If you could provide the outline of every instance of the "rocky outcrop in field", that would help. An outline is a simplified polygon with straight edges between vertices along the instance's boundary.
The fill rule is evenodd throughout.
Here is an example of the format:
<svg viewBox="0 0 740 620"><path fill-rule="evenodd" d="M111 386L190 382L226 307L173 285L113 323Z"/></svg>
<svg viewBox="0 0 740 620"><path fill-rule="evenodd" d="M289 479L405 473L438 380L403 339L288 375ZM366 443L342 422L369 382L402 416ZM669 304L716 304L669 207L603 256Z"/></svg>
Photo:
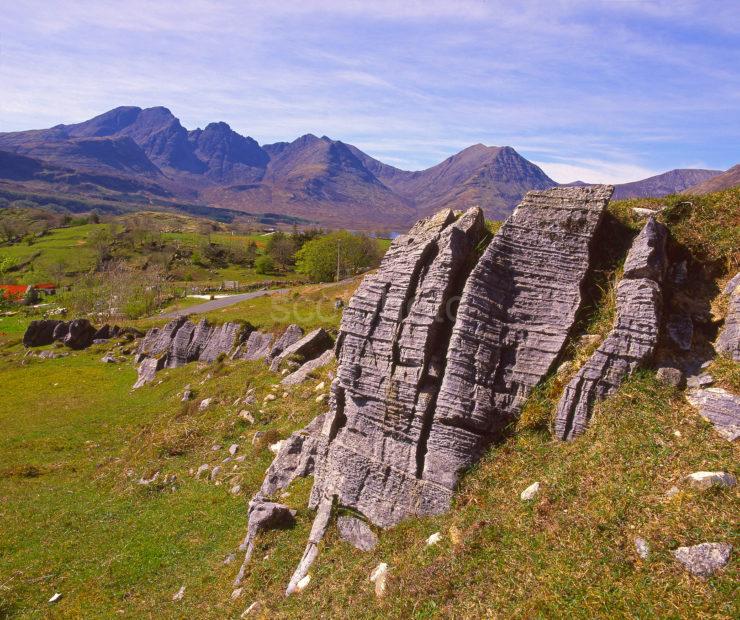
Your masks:
<svg viewBox="0 0 740 620"><path fill-rule="evenodd" d="M557 408L555 427L556 436L564 440L571 439L584 432L591 418L594 405L616 390L625 378L652 357L658 342L662 308L661 284L667 267L666 248L667 228L650 218L634 242L626 258L623 277L617 286L616 319L615 325L605 340L581 368L567 386Z"/></svg>

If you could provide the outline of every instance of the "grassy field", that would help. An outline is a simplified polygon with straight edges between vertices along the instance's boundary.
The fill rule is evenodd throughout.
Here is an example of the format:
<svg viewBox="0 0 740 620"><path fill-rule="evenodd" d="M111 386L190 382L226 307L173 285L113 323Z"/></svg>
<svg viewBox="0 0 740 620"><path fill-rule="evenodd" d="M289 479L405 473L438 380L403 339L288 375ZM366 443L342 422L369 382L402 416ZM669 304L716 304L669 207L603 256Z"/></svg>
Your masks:
<svg viewBox="0 0 740 620"><path fill-rule="evenodd" d="M465 478L448 515L411 520L380 534L381 543L373 552L362 553L342 542L330 528L306 591L286 599L282 593L303 552L314 514L305 508L312 481L299 479L280 500L298 510L296 527L261 534L241 596L232 601L232 583L242 559L237 551L246 529L247 501L259 486L273 455L266 446L307 423L326 407L315 402L317 383L328 380L327 370L283 395L278 376L261 363L226 362L161 371L156 382L133 392L134 364L101 364L107 344L51 361L30 357L8 337L0 351L0 618L236 618L255 600L264 618L740 618L737 556L739 489L690 490L681 479L698 469L738 472L738 446L719 437L687 403L682 392L657 382L653 370L639 372L597 409L588 433L567 445L553 440L550 431L554 404L568 376L551 376L531 398L514 434L489 452ZM734 198L723 193L682 216L678 199L663 213L673 232L672 253L682 248L698 259L709 281L694 284L697 298L719 313L726 302L718 292L738 258L732 229ZM348 300L358 281L326 286L304 286L285 294L251 300L207 315L212 321L245 320L262 329L276 331L292 322L336 331L342 313L334 307L335 299ZM670 554L675 548L707 541L734 543L735 553L727 569L706 580L689 576ZM581 332L607 334L613 317L613 284L621 266L616 251L599 265L599 289L581 320ZM639 227L628 202L614 204L614 248L621 247ZM740 364L718 358L710 369L720 386L740 392ZM368 577L380 561L390 566L387 596L377 598ZM221 484L195 479L191 473L203 463L223 465ZM0 318L0 330L17 336L26 318ZM521 502L518 494L536 480L543 486L534 502ZM568 350L576 370L592 349L574 344ZM652 548L647 561L637 555L633 542L639 535ZM232 442L246 460L222 463ZM257 402L246 406L236 401L254 387ZM179 400L186 383L196 392L191 404ZM437 546L425 548L425 539L436 531L443 537ZM246 408L256 419L251 425L237 415ZM142 328L163 322L155 318L134 322ZM197 403L213 397L211 406L199 412ZM54 606L46 602L57 591L63 596ZM670 497L665 494L675 484L681 491ZM184 585L182 601L171 598ZM138 484L158 472L153 484ZM278 399L262 403L271 390ZM715 242L695 232L704 228ZM670 304L689 303L678 295Z"/></svg>

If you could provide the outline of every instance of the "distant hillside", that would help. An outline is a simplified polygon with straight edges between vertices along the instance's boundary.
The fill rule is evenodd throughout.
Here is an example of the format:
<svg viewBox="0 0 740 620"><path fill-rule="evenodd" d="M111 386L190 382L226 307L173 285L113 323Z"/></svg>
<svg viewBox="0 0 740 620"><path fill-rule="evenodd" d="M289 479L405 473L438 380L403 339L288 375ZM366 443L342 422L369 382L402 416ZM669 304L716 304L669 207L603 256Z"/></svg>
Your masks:
<svg viewBox="0 0 740 620"><path fill-rule="evenodd" d="M309 134L290 142L263 145L232 130L225 122L214 123L189 132L167 108L120 107L84 122L38 130L0 134L0 147L3 151L0 178L15 184L8 189L81 194L93 199L128 200L133 196L146 203L151 196L194 202L198 205L253 213L271 213L297 217L330 226L403 229L420 217L446 206L460 209L479 204L490 218L505 218L528 190L557 185L543 171L509 147L487 147L479 143L426 170L412 173L381 163L349 144ZM125 191L125 197L111 194Z"/></svg>
<svg viewBox="0 0 740 620"><path fill-rule="evenodd" d="M740 163L729 169L725 172L698 184L690 187L683 193L692 194L705 194L740 186Z"/></svg>
<svg viewBox="0 0 740 620"><path fill-rule="evenodd" d="M691 186L705 181L719 175L722 171L714 170L690 169L675 169L670 171L638 181L616 185L613 199L617 200L621 199L634 198L660 197L681 192Z"/></svg>

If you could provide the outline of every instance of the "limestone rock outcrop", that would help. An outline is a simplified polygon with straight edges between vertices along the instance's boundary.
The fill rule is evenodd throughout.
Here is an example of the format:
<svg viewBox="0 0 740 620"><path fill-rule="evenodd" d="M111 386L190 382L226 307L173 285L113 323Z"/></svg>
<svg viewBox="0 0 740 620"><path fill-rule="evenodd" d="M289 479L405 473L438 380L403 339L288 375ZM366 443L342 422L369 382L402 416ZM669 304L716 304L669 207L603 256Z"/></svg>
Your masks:
<svg viewBox="0 0 740 620"><path fill-rule="evenodd" d="M334 343L330 335L322 328L318 328L298 340L287 346L277 355L271 355L271 360L270 369L273 371L278 371L282 363L287 360L292 359L298 360L302 363L314 359L326 351L333 347Z"/></svg>
<svg viewBox="0 0 740 620"><path fill-rule="evenodd" d="M714 426L719 435L730 441L734 441L740 437L740 397L724 389L711 387L704 389L696 389L688 392L687 398L692 405L698 409L700 415Z"/></svg>
<svg viewBox="0 0 740 620"><path fill-rule="evenodd" d="M137 355L137 363L140 363L138 379L134 387L137 388L151 381L157 371L163 368L175 368L194 361L213 362L222 354L229 355L242 344L251 330L248 326L237 322L226 323L219 326L212 326L204 319L195 325L184 317L180 317L159 328L151 328L140 344Z"/></svg>
<svg viewBox="0 0 740 620"><path fill-rule="evenodd" d="M667 236L667 228L650 218L634 242L626 258L623 279L617 284L616 322L606 339L580 369L566 387L557 408L555 423L555 435L562 440L572 439L584 432L591 418L594 405L616 390L625 378L652 357L658 342L662 303L661 287L667 264L665 245Z"/></svg>
<svg viewBox="0 0 740 620"><path fill-rule="evenodd" d="M333 350L329 349L317 357L304 363L297 370L283 378L281 382L284 385L296 385L306 380L312 372L329 364L336 358Z"/></svg>
<svg viewBox="0 0 740 620"><path fill-rule="evenodd" d="M719 352L727 355L735 361L740 361L740 272L728 283L724 291L729 297L729 301L724 326L717 340L715 349Z"/></svg>

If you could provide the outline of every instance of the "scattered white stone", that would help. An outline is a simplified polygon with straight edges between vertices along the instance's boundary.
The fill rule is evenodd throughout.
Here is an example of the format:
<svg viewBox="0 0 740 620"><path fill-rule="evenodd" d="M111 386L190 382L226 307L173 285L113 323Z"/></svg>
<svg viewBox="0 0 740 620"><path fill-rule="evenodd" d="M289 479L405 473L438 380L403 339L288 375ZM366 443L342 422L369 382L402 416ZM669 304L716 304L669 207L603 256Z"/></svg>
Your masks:
<svg viewBox="0 0 740 620"><path fill-rule="evenodd" d="M719 471L712 472L708 471L699 471L688 475L685 479L692 487L702 490L708 489L712 487L721 487L732 488L737 482L736 477L730 473Z"/></svg>
<svg viewBox="0 0 740 620"><path fill-rule="evenodd" d="M227 464L232 461L232 457L231 456L227 456L222 460L222 464Z"/></svg>
<svg viewBox="0 0 740 620"><path fill-rule="evenodd" d="M214 444L213 446L212 444L211 450L214 452L218 451L222 449L222 445L218 444Z"/></svg>
<svg viewBox="0 0 740 620"><path fill-rule="evenodd" d="M241 491L241 485L237 484L232 487L230 491L232 495L238 495Z"/></svg>
<svg viewBox="0 0 740 620"><path fill-rule="evenodd" d="M634 542L636 551L639 557L643 559L647 559L649 555L650 551L649 545L645 539L641 537L637 537Z"/></svg>
<svg viewBox="0 0 740 620"><path fill-rule="evenodd" d="M251 614L256 613L258 613L260 608L260 604L257 600L247 607L243 613L241 614L241 618L244 618Z"/></svg>
<svg viewBox="0 0 740 620"><path fill-rule="evenodd" d="M234 562L236 558L236 554L232 553L227 555L223 562L223 565L228 565Z"/></svg>
<svg viewBox="0 0 740 620"><path fill-rule="evenodd" d="M311 580L311 575L307 575L301 579L296 585L296 587L295 591L299 593L303 591L309 584Z"/></svg>
<svg viewBox="0 0 740 620"><path fill-rule="evenodd" d="M284 439L279 441L269 446L269 450L275 454L277 455L284 443Z"/></svg>
<svg viewBox="0 0 740 620"><path fill-rule="evenodd" d="M174 596L173 594L172 600L175 601L179 601L183 599L184 597L185 590L185 586L182 586Z"/></svg>
<svg viewBox="0 0 740 620"><path fill-rule="evenodd" d="M375 583L375 593L377 597L381 597L385 594L387 582L388 567L387 563L381 562L370 575L370 582Z"/></svg>
<svg viewBox="0 0 740 620"><path fill-rule="evenodd" d="M272 393L270 393L266 395L264 399L264 402L270 402L276 400L277 397Z"/></svg>
<svg viewBox="0 0 740 620"><path fill-rule="evenodd" d="M212 469L210 476L210 480L212 481L216 480L220 473L221 473L222 469L220 466L217 466Z"/></svg>
<svg viewBox="0 0 740 620"><path fill-rule="evenodd" d="M241 597L243 590L244 589L240 587L232 591L231 598L232 601L236 601L237 599Z"/></svg>
<svg viewBox="0 0 740 620"><path fill-rule="evenodd" d="M246 459L246 455L241 455L235 458L236 463L237 462L240 463L245 461Z"/></svg>
<svg viewBox="0 0 740 620"><path fill-rule="evenodd" d="M442 537L441 533L440 532L436 532L428 537L426 541L426 546L433 546L437 544L441 541Z"/></svg>
<svg viewBox="0 0 740 620"><path fill-rule="evenodd" d="M211 468L209 466L208 464L202 464L198 469L196 473L195 474L195 478L198 479Z"/></svg>
<svg viewBox="0 0 740 620"><path fill-rule="evenodd" d="M182 402L186 402L190 400L192 396L192 391L190 385L188 385L190 384L186 385L183 391L182 399L181 400Z"/></svg>
<svg viewBox="0 0 740 620"><path fill-rule="evenodd" d="M239 449L239 445L237 444L233 444L230 446L228 451L231 456L234 456L238 450Z"/></svg>
<svg viewBox="0 0 740 620"><path fill-rule="evenodd" d="M316 397L315 401L320 404L321 403L323 403L327 398L327 394L323 393Z"/></svg>
<svg viewBox="0 0 740 620"><path fill-rule="evenodd" d="M679 493L680 493L680 489L676 486L672 486L666 493L666 497L671 498L675 496Z"/></svg>
<svg viewBox="0 0 740 620"><path fill-rule="evenodd" d="M263 431L256 431L253 436L252 439L252 443L253 447L264 435L265 437L265 432Z"/></svg>
<svg viewBox="0 0 740 620"><path fill-rule="evenodd" d="M253 424L255 421L253 417L250 412L246 410L243 410L239 412L238 416L250 424Z"/></svg>
<svg viewBox="0 0 740 620"><path fill-rule="evenodd" d="M682 435L680 431L679 430L675 430L673 433L674 436L678 438L680 438Z"/></svg>
<svg viewBox="0 0 740 620"><path fill-rule="evenodd" d="M290 394L286 391L282 393L282 398L284 399L288 397L289 395Z"/></svg>
<svg viewBox="0 0 740 620"><path fill-rule="evenodd" d="M199 411L203 411L209 407L213 399L211 398L206 398L200 402L199 407L198 406Z"/></svg>
<svg viewBox="0 0 740 620"><path fill-rule="evenodd" d="M157 471L152 477L148 479L143 477L139 479L138 483L141 485L148 485L154 482L158 479L160 471Z"/></svg>
<svg viewBox="0 0 740 620"><path fill-rule="evenodd" d="M673 552L674 557L685 566L688 571L695 575L703 577L707 577L713 574L725 566L729 561L732 549L732 545L725 543L702 543L698 545L687 547L680 547Z"/></svg>
<svg viewBox="0 0 740 620"><path fill-rule="evenodd" d="M531 485L521 492L520 497L522 501L529 501L535 498L539 492L540 488L540 482L536 482Z"/></svg>
<svg viewBox="0 0 740 620"><path fill-rule="evenodd" d="M287 368L281 371L281 376L287 376L290 372Z"/></svg>
<svg viewBox="0 0 740 620"><path fill-rule="evenodd" d="M325 389L325 382L323 381L319 383L314 389L315 392L320 392Z"/></svg>
<svg viewBox="0 0 740 620"><path fill-rule="evenodd" d="M62 594L60 593L54 593L52 597L49 599L48 603L53 604L57 602L62 598Z"/></svg>

